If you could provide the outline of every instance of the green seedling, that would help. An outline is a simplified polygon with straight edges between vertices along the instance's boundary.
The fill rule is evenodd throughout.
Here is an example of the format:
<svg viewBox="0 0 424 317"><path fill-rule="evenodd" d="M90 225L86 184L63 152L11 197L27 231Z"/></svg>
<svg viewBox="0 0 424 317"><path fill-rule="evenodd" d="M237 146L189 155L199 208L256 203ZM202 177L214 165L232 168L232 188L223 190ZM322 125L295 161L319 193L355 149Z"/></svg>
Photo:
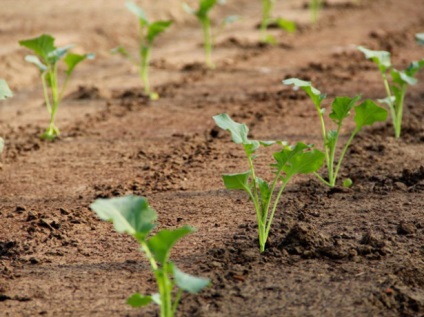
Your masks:
<svg viewBox="0 0 424 317"><path fill-rule="evenodd" d="M267 33L268 26L272 24L276 24L280 28L288 32L294 32L296 29L296 25L294 22L281 18L272 18L272 14L275 3L276 0L262 0L262 19L260 25L260 41L263 43L276 44L277 40L271 35Z"/></svg>
<svg viewBox="0 0 424 317"><path fill-rule="evenodd" d="M336 97L331 106L331 112L328 117L337 125L336 130L326 130L324 119L325 108L323 108L322 103L327 96L312 86L310 82L304 81L296 78L292 78L282 81L286 85L293 85L296 89L301 88L308 94L314 104L318 114L321 126L321 130L323 141L326 165L328 172L328 179L326 180L320 176L317 172L314 173L320 181L331 187L336 186L337 177L344 157L349 146L357 133L365 126L370 126L377 122L382 122L386 120L388 115L386 110L378 106L371 100L366 100L357 105L360 100L360 95L353 98L347 97ZM345 144L336 164L335 158L337 145L344 120L350 116L351 110L355 112L354 120L356 124L356 127L351 134L348 140ZM350 187L353 183L348 179L343 182L344 187Z"/></svg>
<svg viewBox="0 0 424 317"><path fill-rule="evenodd" d="M381 103L385 103L389 108L395 132L395 137L398 138L401 136L401 132L403 116L404 101L407 90L410 85L414 85L418 82L415 76L420 69L424 67L424 59L412 62L405 70L401 71L394 68L391 62L391 57L389 52L385 51L377 51L369 50L360 46L357 48L364 54L366 58L372 60L378 67L382 77L387 96L383 99L377 100ZM392 83L390 86L387 74L390 73Z"/></svg>
<svg viewBox="0 0 424 317"><path fill-rule="evenodd" d="M416 39L418 44L423 45L424 45L424 33L419 33L417 34L416 35Z"/></svg>
<svg viewBox="0 0 424 317"><path fill-rule="evenodd" d="M210 284L209 279L198 277L182 272L169 258L170 252L173 246L181 239L196 230L192 227L186 226L176 229L170 230L166 229L160 230L155 234L151 232L156 226L157 214L149 205L145 198L136 196L129 196L125 197L108 199L98 199L89 207L103 220L113 222L115 230L120 233L127 233L140 243L141 248L148 260L152 271L155 277L158 289L158 293L150 295L143 295L139 293L135 293L127 299L127 303L133 307L140 307L145 306L153 302L160 306L160 317L170 317L175 316L183 291L196 294Z"/></svg>
<svg viewBox="0 0 424 317"><path fill-rule="evenodd" d="M311 15L311 19L313 23L315 23L317 22L319 13L322 8L323 4L323 0L310 0L309 8L310 8Z"/></svg>
<svg viewBox="0 0 424 317"><path fill-rule="evenodd" d="M5 80L1 79L0 80L0 100L4 100L13 96L13 94ZM4 148L4 139L0 137L0 153L2 153Z"/></svg>
<svg viewBox="0 0 424 317"><path fill-rule="evenodd" d="M54 43L55 39L50 35L44 34L36 38L19 41L20 45L33 51L36 55L26 55L25 60L35 65L40 70L43 89L46 106L50 116L50 122L49 126L45 132L41 137L43 139L52 140L60 135L59 130L55 124L56 115L71 75L78 64L86 59L93 59L95 54L87 54L81 55L68 52L74 45L57 48ZM62 58L67 67L65 74L65 79L61 87L59 83L58 70L58 63Z"/></svg>
<svg viewBox="0 0 424 317"><path fill-rule="evenodd" d="M283 142L263 141L249 140L248 135L249 131L246 125L235 122L226 114L221 114L213 117L216 124L221 128L230 132L234 143L242 145L248 161L249 170L243 173L222 175L225 187L230 190L241 190L245 191L253 202L255 209L258 226L259 246L261 252L264 252L273 219L282 194L289 181L297 174L306 174L316 172L322 165L324 161L324 155L321 151L312 149L311 147L303 143L298 143L294 146L290 146ZM266 147L276 144L281 145L281 149L273 154L275 162L271 167L275 175L273 179L270 183L256 176L256 173L253 161L256 156L256 151L262 146ZM275 196L275 192L281 183L281 185Z"/></svg>
<svg viewBox="0 0 424 317"><path fill-rule="evenodd" d="M215 38L212 34L212 23L211 19L209 15L211 10L218 4L224 4L226 0L199 0L199 5L197 10L190 7L187 3L183 3L183 9L188 13L196 17L200 23L202 28L204 41L205 62L207 66L211 69L216 68L212 60L213 43ZM239 19L237 16L227 16L219 25L218 31L222 31L223 28L227 25L233 23Z"/></svg>
<svg viewBox="0 0 424 317"><path fill-rule="evenodd" d="M124 47L120 46L111 50L113 54L120 54L126 58L139 68L139 74L144 86L144 93L153 100L157 100L160 96L156 93L151 91L149 76L149 67L152 49L155 39L172 25L173 21L158 21L150 22L142 9L134 3L128 1L126 4L127 9L135 15L139 20L139 38L140 42L139 49L139 59L134 58Z"/></svg>

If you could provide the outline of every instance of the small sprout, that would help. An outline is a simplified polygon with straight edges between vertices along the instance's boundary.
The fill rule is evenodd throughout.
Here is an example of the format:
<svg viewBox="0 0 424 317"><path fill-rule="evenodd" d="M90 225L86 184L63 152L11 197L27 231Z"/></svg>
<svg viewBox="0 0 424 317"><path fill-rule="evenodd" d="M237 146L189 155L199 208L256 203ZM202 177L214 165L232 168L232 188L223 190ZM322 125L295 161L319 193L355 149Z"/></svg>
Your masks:
<svg viewBox="0 0 424 317"><path fill-rule="evenodd" d="M312 149L312 147L303 143L298 143L294 146L288 146L286 142L263 141L249 140L248 135L249 130L246 125L235 122L226 114L221 114L213 117L216 124L222 129L230 132L233 142L242 145L248 161L249 170L243 173L222 175L225 187L230 190L241 190L245 191L253 202L255 208L258 226L258 231L260 252L264 252L271 226L279 201L284 190L293 176L300 174L306 174L316 172L322 165L324 161L324 155L321 151ZM275 162L271 167L275 176L270 184L257 176L253 162L255 157L255 153L261 146L267 147L275 144L279 144L282 148L273 154ZM281 181L281 185L275 197L275 191Z"/></svg>
<svg viewBox="0 0 424 317"><path fill-rule="evenodd" d="M399 138L401 134L402 123L403 115L404 101L408 86L417 84L417 80L415 76L420 69L424 67L424 58L419 61L412 62L405 70L401 71L395 69L391 63L390 53L385 51L375 51L367 49L359 45L358 49L364 54L366 58L372 60L378 67L381 74L386 92L386 98L377 100L381 103L386 103L390 111L395 133L395 137ZM389 84L387 73L390 73L392 84Z"/></svg>
<svg viewBox="0 0 424 317"><path fill-rule="evenodd" d="M329 115L330 119L336 124L337 130L326 130L324 119L325 108L322 107L322 101L326 98L326 94L322 94L319 90L313 87L310 82L301 80L296 78L292 78L282 81L286 85L292 85L296 88L301 88L308 94L314 104L317 111L321 126L321 131L323 140L326 165L328 172L328 181L323 178L317 173L315 173L318 179L328 186L333 187L336 185L337 177L344 157L348 148L356 134L365 126L372 125L376 122L384 122L387 118L387 112L384 108L378 107L372 100L366 100L362 102L357 106L356 105L360 100L360 95L353 98L347 97L336 97L331 105L332 111ZM346 118L350 116L351 110L355 111L354 119L356 126L350 137L344 146L336 166L335 156L337 145L343 122Z"/></svg>
<svg viewBox="0 0 424 317"><path fill-rule="evenodd" d="M127 9L136 16L139 20L140 37L139 60L135 59L123 46L119 46L111 50L111 54L120 54L139 68L139 74L144 86L144 92L151 100L155 100L159 99L159 95L155 92L152 92L150 87L149 72L149 68L152 48L155 40L160 34L164 32L172 25L173 21L158 21L150 22L147 17L144 11L134 3L128 1L126 4Z"/></svg>
<svg viewBox="0 0 424 317"><path fill-rule="evenodd" d="M1 79L0 80L0 100L4 100L13 96L13 94L5 80ZM2 153L4 149L4 139L0 137L0 153Z"/></svg>
<svg viewBox="0 0 424 317"><path fill-rule="evenodd" d="M205 278L193 276L189 274L182 272L169 258L172 247L181 239L187 235L194 232L194 228L187 226L171 230L165 229L159 230L156 234L152 234L152 230L156 227L157 214L149 205L145 198L136 196L129 196L125 197L108 199L98 199L89 207L103 220L113 222L116 231L120 233L126 233L132 236L140 245L150 264L151 269L155 277L159 292L151 295L143 295L139 293L135 293L127 299L127 304L133 307L140 307L145 306L153 302L160 307L160 316L165 317L170 317L175 316L179 302L184 291L194 294L199 292L210 284L210 280Z"/></svg>
<svg viewBox="0 0 424 317"><path fill-rule="evenodd" d="M311 20L314 24L315 23L317 22L319 13L322 8L323 4L323 0L310 0L309 8L310 8L311 16Z"/></svg>
<svg viewBox="0 0 424 317"><path fill-rule="evenodd" d="M216 67L212 61L212 55L214 38L211 27L212 23L211 19L209 15L210 11L218 4L223 4L226 2L223 0L199 0L199 5L197 10L194 9L186 3L183 3L183 8L187 13L196 17L199 21L201 25L203 32L204 44L205 60L206 64L210 69L214 69ZM228 16L220 23L217 34L221 32L224 27L239 20L239 16Z"/></svg>
<svg viewBox="0 0 424 317"><path fill-rule="evenodd" d="M68 52L74 45L57 48L54 44L55 39L50 35L44 34L36 38L20 41L19 44L33 51L36 55L29 55L25 57L26 61L35 65L40 70L46 106L50 116L50 122L49 126L41 138L48 140L53 140L61 134L55 124L55 118L69 80L71 75L78 64L86 59L93 59L95 54L87 54L81 55ZM58 74L58 62L62 59L67 67L65 74L65 80L60 88Z"/></svg>
<svg viewBox="0 0 424 317"><path fill-rule="evenodd" d="M418 44L423 45L424 45L424 33L419 33L417 34L416 35L416 39Z"/></svg>
<svg viewBox="0 0 424 317"><path fill-rule="evenodd" d="M278 43L275 37L267 33L267 28L268 30L269 25L274 24L278 26L279 28L288 32L292 32L296 31L296 24L292 21L287 20L282 18L272 18L272 13L276 0L262 0L262 19L260 25L260 40L262 43L266 43L274 45Z"/></svg>
<svg viewBox="0 0 424 317"><path fill-rule="evenodd" d="M348 188L349 188L353 185L353 181L349 178L348 178L344 180L343 183L343 187Z"/></svg>

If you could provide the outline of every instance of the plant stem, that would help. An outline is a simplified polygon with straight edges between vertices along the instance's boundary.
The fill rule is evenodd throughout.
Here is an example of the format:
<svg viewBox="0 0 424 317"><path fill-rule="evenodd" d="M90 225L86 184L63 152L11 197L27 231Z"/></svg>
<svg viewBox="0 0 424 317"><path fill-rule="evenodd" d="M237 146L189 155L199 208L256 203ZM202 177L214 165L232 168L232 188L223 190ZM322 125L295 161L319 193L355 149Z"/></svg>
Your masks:
<svg viewBox="0 0 424 317"><path fill-rule="evenodd" d="M215 66L212 61L212 52L213 46L212 42L211 25L210 19L207 17L201 20L204 38L204 47L206 64L210 69L214 69L216 67Z"/></svg>
<svg viewBox="0 0 424 317"><path fill-rule="evenodd" d="M323 143L326 163L327 167L331 166L330 165L330 157L329 150L327 144L327 135L325 127L325 123L322 112L320 107L316 107L319 116L321 127L321 131L324 144ZM329 175L329 179L331 180L333 176L333 169L328 168Z"/></svg>
<svg viewBox="0 0 424 317"><path fill-rule="evenodd" d="M396 102L393 102L392 99L392 94L388 81L386 74L382 72L382 76L386 92L386 93L388 97L388 103L392 119L393 124L395 131L395 135L397 138L396 133L397 120L396 106Z"/></svg>
<svg viewBox="0 0 424 317"><path fill-rule="evenodd" d="M172 309L172 311L173 317L176 313L176 311L180 300L182 295L183 291L182 289L178 289L177 294L176 294Z"/></svg>
<svg viewBox="0 0 424 317"><path fill-rule="evenodd" d="M51 111L52 111L50 102L50 98L49 98L47 85L46 81L46 77L47 73L45 71L41 76L43 88L43 92L46 104L47 109L49 114L51 115Z"/></svg>
<svg viewBox="0 0 424 317"><path fill-rule="evenodd" d="M311 14L311 19L313 23L316 23L318 19L318 15L319 11L321 8L321 0L311 0L310 4Z"/></svg>
<svg viewBox="0 0 424 317"><path fill-rule="evenodd" d="M394 126L395 130L395 136L396 138L400 138L402 125L403 114L404 98L406 93L407 87L407 85L402 85L401 90L400 96L400 100L397 101L396 118L396 125Z"/></svg>
<svg viewBox="0 0 424 317"><path fill-rule="evenodd" d="M327 186L332 187L330 183L328 182L323 178L316 172L312 173L322 182L327 185Z"/></svg>
<svg viewBox="0 0 424 317"><path fill-rule="evenodd" d="M273 0L262 0L262 19L260 27L260 34L261 42L266 43L267 41L267 30L269 23L273 5Z"/></svg>
<svg viewBox="0 0 424 317"><path fill-rule="evenodd" d="M334 175L334 180L331 184L331 188L335 186L335 181L337 178L338 173L342 162L348 148L352 141L354 137L359 131L358 129L355 129L351 135L349 139L345 145L341 154L339 158L338 162Z"/></svg>
<svg viewBox="0 0 424 317"><path fill-rule="evenodd" d="M149 46L146 45L142 47L141 52L141 57L140 72L140 76L143 82L144 87L144 91L147 96L149 96L151 92L150 90L149 73L149 66L150 60L151 50Z"/></svg>
<svg viewBox="0 0 424 317"><path fill-rule="evenodd" d="M330 155L328 168L329 172L329 179L330 187L334 187L337 179L337 175L334 170L334 164L336 148L338 140L340 133L341 128L341 124L339 124L337 130L335 139L332 147L330 147ZM328 144L327 147L329 147Z"/></svg>

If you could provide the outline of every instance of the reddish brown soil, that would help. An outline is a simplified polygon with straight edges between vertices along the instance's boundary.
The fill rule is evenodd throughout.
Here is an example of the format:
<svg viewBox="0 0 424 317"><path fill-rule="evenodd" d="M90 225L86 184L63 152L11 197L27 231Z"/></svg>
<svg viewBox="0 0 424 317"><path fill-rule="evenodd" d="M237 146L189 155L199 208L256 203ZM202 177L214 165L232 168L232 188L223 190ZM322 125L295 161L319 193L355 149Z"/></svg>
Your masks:
<svg viewBox="0 0 424 317"><path fill-rule="evenodd" d="M152 80L162 98L154 104L142 96L136 71L119 58L108 56L107 50L121 42L136 50L134 22L117 1L92 2L74 1L67 7L51 0L33 6L22 0L6 0L6 9L0 13L0 27L2 74L11 84L16 97L1 104L0 134L7 140L0 177L0 316L158 316L154 306L136 311L125 304L125 300L133 291L152 292L156 288L147 264L132 238L114 233L111 225L99 220L88 207L95 198L131 194L144 195L158 212L160 227L172 227L189 224L198 228L197 232L177 245L172 258L186 271L212 278L212 286L197 296L184 296L179 316L424 316L424 106L423 74L419 75L421 83L411 88L407 97L403 139L395 140L390 123L382 124L362 131L348 152L340 177L351 177L355 183L351 189L325 187L309 176L296 178L288 187L279 206L266 252L260 255L258 250L253 207L244 194L224 190L220 174L247 170L241 149L232 144L228 135L214 127L211 115L224 112L249 125L253 138L298 141L321 144L319 126L312 103L302 94L280 84L282 79L295 76L310 80L328 96L361 94L367 98L381 98L384 90L376 68L355 50L355 45L362 44L374 49L390 49L396 66L403 67L424 55L424 49L414 43L414 33L424 30L424 2L420 0L386 0L364 1L358 6L341 1L329 1L317 26L308 25L308 13L301 2L291 0L277 8L282 14L301 22L301 28L294 36L274 31L283 44L275 47L258 45L256 27L260 1L236 0L227 10L247 18L219 36L216 52L217 71L208 71L197 65L202 57L200 34L196 24L178 13L178 3L167 6L179 22L158 44L152 70ZM21 60L26 51L17 47L16 42L43 32L56 33L61 44L71 41L82 44L78 49L101 51L97 59L77 69L70 93L60 109L58 123L63 133L60 139L52 143L40 142L38 136L48 123L36 72ZM266 164L269 160L265 152L258 159L261 174L270 176ZM159 13L161 4L148 4L152 11ZM351 122L342 133L346 136L352 127Z"/></svg>

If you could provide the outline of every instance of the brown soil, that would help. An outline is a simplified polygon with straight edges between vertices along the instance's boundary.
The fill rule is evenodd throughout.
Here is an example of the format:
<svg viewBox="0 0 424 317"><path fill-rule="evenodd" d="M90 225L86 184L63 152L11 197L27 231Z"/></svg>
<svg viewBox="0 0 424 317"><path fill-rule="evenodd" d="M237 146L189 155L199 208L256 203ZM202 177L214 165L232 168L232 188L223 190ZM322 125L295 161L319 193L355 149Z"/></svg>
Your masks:
<svg viewBox="0 0 424 317"><path fill-rule="evenodd" d="M424 30L424 2L420 0L363 0L360 6L344 1L328 1L317 25L309 25L307 6L297 0L286 1L277 8L281 14L301 23L300 29L294 36L272 30L282 44L274 47L258 45L256 27L261 1L236 0L217 14L217 18L229 13L246 17L219 36L215 56L218 67L214 72L198 65L202 60L201 39L197 25L178 11L179 4L143 3L157 16L174 16L179 23L159 40L152 64L152 80L161 96L158 102L149 102L141 92L136 70L119 58L108 56L107 50L122 42L135 52L136 23L123 7L123 1L44 1L31 4L23 0L5 0L0 16L0 29L2 74L11 84L16 96L0 105L0 134L7 140L0 175L0 316L158 316L154 306L136 311L125 304L125 300L133 291L152 292L156 288L147 264L132 238L114 233L111 224L100 221L88 207L95 198L134 194L146 196L158 213L161 228L189 224L198 228L197 232L177 245L172 258L186 271L212 278L212 286L198 296L184 295L179 316L424 316L424 111L423 74L419 75L421 83L411 88L407 97L403 139L395 140L390 122L361 131L350 149L343 166L341 178L351 177L355 183L351 189L325 187L309 176L296 178L288 187L279 206L266 252L259 255L253 207L244 194L224 190L220 174L247 170L241 149L232 144L228 135L214 127L211 116L223 112L249 125L253 138L298 141L321 144L319 127L312 104L303 94L281 85L281 79L295 76L310 80L328 96L362 94L364 98L381 98L385 92L375 67L355 51L355 45L362 44L374 49L390 49L396 66L402 67L424 55L424 49L414 43L414 34ZM36 71L21 60L26 51L17 47L17 41L43 32L56 34L59 44L75 42L78 50L99 52L95 61L86 63L76 70L74 80L59 112L58 124L64 135L53 143L42 142L37 138L48 123ZM264 152L258 159L267 177L267 157ZM351 122L343 132L346 137L352 126Z"/></svg>

